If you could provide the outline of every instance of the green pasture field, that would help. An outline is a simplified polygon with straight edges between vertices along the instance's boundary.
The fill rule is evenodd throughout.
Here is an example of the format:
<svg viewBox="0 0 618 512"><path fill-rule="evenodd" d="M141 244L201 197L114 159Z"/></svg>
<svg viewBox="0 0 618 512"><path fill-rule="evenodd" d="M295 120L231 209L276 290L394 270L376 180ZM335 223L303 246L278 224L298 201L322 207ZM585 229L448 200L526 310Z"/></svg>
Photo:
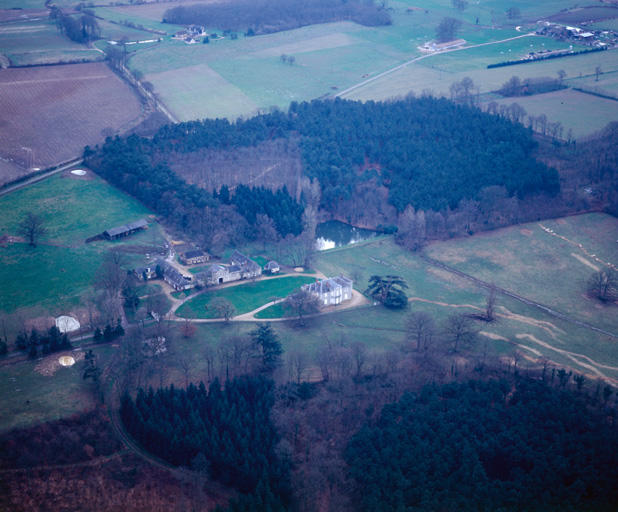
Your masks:
<svg viewBox="0 0 618 512"><path fill-rule="evenodd" d="M486 69L488 65L513 60L522 60L529 52L537 52L545 50L562 50L569 49L569 45L546 37L525 35L520 35L515 39L508 41L493 43L487 43L481 46L434 54L418 61L419 65L434 67L449 73L455 73L476 70ZM520 68L531 64L523 64L516 66L509 66L515 74L515 67Z"/></svg>
<svg viewBox="0 0 618 512"><path fill-rule="evenodd" d="M102 57L98 52L88 49L83 45L72 41L60 33L53 23L46 20L31 20L23 22L13 22L0 25L0 49L17 65L53 63L72 60L98 60Z"/></svg>
<svg viewBox="0 0 618 512"><path fill-rule="evenodd" d="M92 284L95 273L102 261L102 252L95 249L84 247L75 248L41 245L34 248L24 243L14 243L5 248L0 248L0 280L2 284L2 291L0 297L0 311L12 311L26 307L31 308L37 306L48 312L60 312L65 308L77 305L81 294Z"/></svg>
<svg viewBox="0 0 618 512"><path fill-rule="evenodd" d="M84 240L107 229L147 217L151 212L139 203L89 171L88 179L74 177L69 170L0 198L0 232L15 236L20 222L29 210L45 218L47 234L34 249L26 243L14 243L0 249L0 280L3 284L0 299L0 309L5 311L40 305L49 311L58 311L78 303L80 295L89 287L106 251L112 248L125 252L127 265L142 264L149 248L160 243L160 232L157 223L150 224L147 230L114 242L99 241L86 245Z"/></svg>
<svg viewBox="0 0 618 512"><path fill-rule="evenodd" d="M68 170L60 174L6 195L0 198L0 210L4 212L0 219L0 232L15 234L20 223L28 210L40 215L46 220L47 235L43 240L47 243L76 247L83 245L85 239L111 228L146 217L152 212L123 192L110 185L91 171L87 171L86 179L72 175Z"/></svg>
<svg viewBox="0 0 618 512"><path fill-rule="evenodd" d="M574 78L565 80L565 83L570 86L577 87L581 87L587 90L597 90L602 93L607 93L616 97L618 97L618 71L606 72L604 71L599 77L598 81L594 78L590 77Z"/></svg>
<svg viewBox="0 0 618 512"><path fill-rule="evenodd" d="M258 106L240 90L206 65L200 64L188 68L168 71L145 76L147 80L153 84L157 93L168 108L172 110L181 121L205 118L223 118L228 117L235 118L257 112Z"/></svg>
<svg viewBox="0 0 618 512"><path fill-rule="evenodd" d="M516 102L523 107L527 113L536 116L544 113L550 121L561 122L563 126L570 128L574 137L578 138L602 129L610 122L618 120L618 101L604 98L569 89L524 97L499 99L495 102L502 105L509 105ZM584 111L586 114L585 123L581 123ZM567 138L567 131L562 133L562 138Z"/></svg>
<svg viewBox="0 0 618 512"><path fill-rule="evenodd" d="M70 367L63 367L54 364L64 352L60 352L49 356L42 360L29 361L7 367L0 367L0 402L4 405L0 410L0 432L5 432L15 428L22 428L65 417L91 409L97 406L91 381L83 381L83 358L77 360L79 356L73 355L77 363ZM104 369L116 349L111 343L93 347L93 352L97 355L100 367ZM56 368L52 375L44 375L37 371L43 363L47 367L51 362Z"/></svg>
<svg viewBox="0 0 618 512"><path fill-rule="evenodd" d="M130 58L129 66L142 72L154 86L162 101L182 120L209 117L236 117L253 114L258 108L266 109L272 106L286 108L291 101L300 101L331 95L421 55L418 47L435 36L434 29L444 15L457 15L448 1L428 6L429 12L406 13L409 3L399 2L392 4L394 21L392 26L370 28L347 22L317 25L251 38L240 35L236 41L226 38L206 44L188 45L175 41L144 51L139 51ZM504 38L523 35L511 29L496 30L474 24L476 13L463 14L463 19L472 23L465 26L462 36L472 44L491 42ZM484 66L498 59L490 56L489 50L481 50L477 58ZM293 67L280 61L281 54L294 56L296 61ZM513 41L510 47L523 50L523 43ZM425 81L421 89L435 86ZM547 39L548 47L555 43ZM131 12L139 11L137 6Z"/></svg>
<svg viewBox="0 0 618 512"><path fill-rule="evenodd" d="M394 242L393 237L386 236L347 246L321 252L315 258L315 267L325 275L332 276L343 274L348 277L356 271L360 272L360 280L354 283L354 289L364 292L368 286L370 276L375 275L398 275L404 278L410 288L406 292L409 297L416 297L431 301L453 304L466 304L472 308L483 307L485 292L470 287L468 282L459 279L454 280L443 272L428 266L412 253L404 250Z"/></svg>
<svg viewBox="0 0 618 512"><path fill-rule="evenodd" d="M45 0L0 0L0 9L14 9L18 8L25 9L45 9Z"/></svg>
<svg viewBox="0 0 618 512"><path fill-rule="evenodd" d="M557 71L563 69L567 74L566 84L593 87L597 84L595 72L596 65L601 65L603 72L598 81L605 80L607 89L612 91L618 81L618 52L608 51L490 69L482 68L471 70L452 72L439 66L440 60L445 60L443 65L454 67L452 59L460 57L464 63L474 56L477 51L484 53L495 45L467 49L425 58L341 95L345 99L360 100L385 100L393 97L404 96L411 91L417 94L429 89L434 95L443 95L448 97L451 84L468 76L481 88L481 102L495 100L495 96L486 94L498 89L514 75L522 79L544 77L557 77ZM528 113L537 115L545 112L550 121L562 121L566 134L569 128L581 135L587 135L597 130L608 116L603 112L603 119L597 122L589 113L589 108L602 108L598 102L591 97L568 108L569 112L564 112L564 105L559 103L553 104L551 109L540 101L532 99L531 105L539 104L539 110L527 109ZM525 38L525 42L537 38ZM615 116L609 120L617 120Z"/></svg>
<svg viewBox="0 0 618 512"><path fill-rule="evenodd" d="M216 318L215 313L208 310L208 303L215 298L221 297L231 302L236 309L237 316L254 310L276 298L284 298L302 285L312 282L314 278L306 276L290 276L286 277L251 282L207 292L199 295L183 304L176 312L177 316L184 317L188 314L194 318Z"/></svg>
<svg viewBox="0 0 618 512"><path fill-rule="evenodd" d="M583 285L595 270L572 255L581 248L545 232L536 223L430 245L426 250L428 255L464 272L543 304L577 319L618 334L618 317L615 306L604 307L585 297ZM461 278L432 266L387 239L324 252L316 258L316 267L328 276L342 272L348 276L355 268L363 274L355 289L364 290L371 275L395 274L404 277L409 286L410 308L429 311L440 322L453 312L480 312L484 309L487 291ZM546 356L560 364L574 366L580 371L614 378L618 378L618 340L549 315L538 309L500 295L497 301L498 322L480 325L484 331L504 339L486 338L502 352L517 345L523 347L531 357L535 354ZM617 253L613 246L618 238L618 221L609 215L589 214L580 216L541 222L546 226L577 241L603 261L607 261ZM368 313L364 317L369 327L380 322L375 315Z"/></svg>
<svg viewBox="0 0 618 512"><path fill-rule="evenodd" d="M496 45L487 46L454 51L446 54L432 55L382 77L341 96L348 99L367 100L381 100L411 92L419 93L424 89L431 89L437 94L449 95L449 85L469 75L481 89L481 93L497 90L514 75L521 78L556 77L559 69L565 70L568 78L581 76L591 81L595 81L595 67L600 64L605 72L613 72L618 70L618 52L607 51L515 65L489 69L482 67L475 70L451 71L445 66L455 66L453 59L460 59L464 62L474 59L477 52L484 54ZM531 45L535 38L525 38ZM441 68L443 58L445 69Z"/></svg>
<svg viewBox="0 0 618 512"><path fill-rule="evenodd" d="M425 251L431 257L464 272L543 304L555 310L618 335L618 312L615 307L604 306L586 296L586 280L608 263L617 264L618 219L604 214L594 213L527 224L477 235L467 239L459 239L431 245ZM556 235L543 231L542 226L552 229Z"/></svg>
<svg viewBox="0 0 618 512"><path fill-rule="evenodd" d="M161 18L155 19L148 16L142 16L140 12L146 12L148 6L144 6L146 9L135 10L137 9L129 9L122 7L97 7L95 10L97 16L109 21L121 22L126 21L132 22L138 27L142 26L147 29L161 31L168 35L171 35L185 27L181 26L161 23ZM153 37L158 34L152 34Z"/></svg>
<svg viewBox="0 0 618 512"><path fill-rule="evenodd" d="M166 10L176 7L167 3L147 3L149 4L135 5L128 5L113 7L110 10L119 14L126 18L127 16L159 22L161 21Z"/></svg>
<svg viewBox="0 0 618 512"><path fill-rule="evenodd" d="M468 75L480 86L482 94L497 89L514 74L523 77L555 76L557 69L564 69L570 77L593 77L595 66L601 63L607 73L618 67L617 59L607 53L567 58L488 70L488 64L520 58L531 51L568 48L567 44L542 37L520 37L534 29L533 24L515 32L514 27L530 17L552 14L565 7L561 2L534 3L521 1L522 19L500 21L511 2L483 2L471 7L462 15L454 10L450 1L420 2L392 2L393 26L366 28L350 22L332 23L250 38L240 35L238 40L223 39L207 44L186 45L176 41L138 52L130 60L130 68L141 70L154 85L163 102L183 120L207 117L228 117L232 119L274 106L286 108L290 101L299 101L332 95L418 57L418 61L345 94L349 99L380 100L426 90L448 96L450 85ZM445 14L466 21L460 36L472 44L496 43L440 54L422 55L418 47L435 37L434 28ZM134 6L128 12L160 12L162 7ZM294 65L283 64L278 57L282 54L291 55L297 60ZM405 12L411 6L425 8L429 11ZM495 29L490 28L492 15L494 20ZM510 41L496 42L512 37L518 37Z"/></svg>
<svg viewBox="0 0 618 512"><path fill-rule="evenodd" d="M601 21L594 23L587 24L586 28L590 30L614 30L614 31L618 30L618 17L613 19Z"/></svg>
<svg viewBox="0 0 618 512"><path fill-rule="evenodd" d="M101 31L101 38L108 40L119 41L122 37L126 37L130 41L138 41L155 39L162 36L154 33L118 24L103 20L98 20Z"/></svg>

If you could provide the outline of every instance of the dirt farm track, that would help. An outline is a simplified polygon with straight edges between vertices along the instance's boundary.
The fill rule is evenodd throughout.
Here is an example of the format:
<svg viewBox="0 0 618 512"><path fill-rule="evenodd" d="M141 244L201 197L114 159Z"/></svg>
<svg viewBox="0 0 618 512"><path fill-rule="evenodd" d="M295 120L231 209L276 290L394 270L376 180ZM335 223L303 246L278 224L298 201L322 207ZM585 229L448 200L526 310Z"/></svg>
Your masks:
<svg viewBox="0 0 618 512"><path fill-rule="evenodd" d="M0 173L0 186L21 174L27 173L29 168L37 167L44 168L80 155L85 145L93 145L126 126L141 114L141 104L128 85L102 63L90 63L29 68L12 68L0 70Z"/></svg>

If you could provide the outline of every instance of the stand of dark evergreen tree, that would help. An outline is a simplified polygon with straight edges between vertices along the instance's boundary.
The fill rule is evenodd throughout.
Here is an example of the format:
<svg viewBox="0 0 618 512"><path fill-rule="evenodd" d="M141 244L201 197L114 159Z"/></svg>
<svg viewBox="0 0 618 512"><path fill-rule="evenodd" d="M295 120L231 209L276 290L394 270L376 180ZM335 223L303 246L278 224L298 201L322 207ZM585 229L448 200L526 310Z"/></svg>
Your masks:
<svg viewBox="0 0 618 512"><path fill-rule="evenodd" d="M515 385L505 381L472 381L462 384L428 385L418 394L408 393L397 403L384 407L378 425L365 427L350 441L346 455L351 474L358 486L357 501L362 511L434 511L439 510L476 511L549 511L595 512L616 510L618 493L618 431L605 414L595 414L584 399L572 392L551 387L537 381L519 380Z"/></svg>
<svg viewBox="0 0 618 512"><path fill-rule="evenodd" d="M238 31L246 31L244 35L251 36L289 30L308 25L348 20L367 26L387 25L392 23L390 13L372 0L237 0L236 1L217 4L180 6L169 9L164 13L163 22L181 25L200 24L205 26Z"/></svg>
<svg viewBox="0 0 618 512"><path fill-rule="evenodd" d="M113 328L110 323L106 325L103 331L97 326L93 334L93 339L96 343L100 343L113 341L125 335L125 331L119 318L116 325Z"/></svg>
<svg viewBox="0 0 618 512"><path fill-rule="evenodd" d="M47 332L41 333L34 327L30 334L22 332L18 333L15 343L18 349L28 352L29 358L34 359L42 355L47 355L51 353L63 350L71 350L72 346L67 334L60 331L58 327L54 325L47 330Z"/></svg>
<svg viewBox="0 0 618 512"><path fill-rule="evenodd" d="M279 458L275 451L278 435L269 418L269 414L274 402L272 381L261 377L251 378L240 378L227 382L223 388L217 379L207 389L202 382L197 386L190 384L186 391L171 387L154 391L140 389L135 400L126 394L122 397L120 415L127 431L149 451L171 464L190 467L200 454L206 458L211 477L236 488L243 494L229 509L235 511L284 511L290 502L289 462Z"/></svg>
<svg viewBox="0 0 618 512"><path fill-rule="evenodd" d="M466 105L457 105L447 100L428 97L391 102L316 101L291 104L288 113L278 111L231 123L225 120L204 120L164 126L151 140L133 135L123 138L108 139L99 152L86 148L84 155L88 165L113 184L133 195L187 233L228 229L235 236L254 236L250 229L257 213L266 214L274 220L281 236L300 233L302 206L296 203L284 189L276 193L269 190L238 187L233 195L225 189L215 196L180 179L165 162L171 154L194 152L201 148L227 149L232 157L234 148L254 146L269 139L299 137L305 175L317 178L322 188L321 208L333 213L341 202L352 198L356 188L366 182L389 188L389 202L401 213L409 204L418 209L437 211L456 208L462 199L477 199L480 190L493 186L504 186L509 195L521 198L537 194L556 194L560 189L557 171L535 160L532 153L537 146L530 129Z"/></svg>

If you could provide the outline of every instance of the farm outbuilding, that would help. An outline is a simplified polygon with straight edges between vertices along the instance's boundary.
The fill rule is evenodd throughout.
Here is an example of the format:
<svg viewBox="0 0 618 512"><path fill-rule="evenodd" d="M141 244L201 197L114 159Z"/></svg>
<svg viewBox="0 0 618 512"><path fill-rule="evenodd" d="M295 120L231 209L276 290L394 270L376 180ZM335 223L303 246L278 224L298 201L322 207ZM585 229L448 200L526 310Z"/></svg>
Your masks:
<svg viewBox="0 0 618 512"><path fill-rule="evenodd" d="M275 261L269 261L265 267L264 268L265 272L269 274L276 274L280 272L281 268L279 264Z"/></svg>
<svg viewBox="0 0 618 512"><path fill-rule="evenodd" d="M209 255L200 249L193 249L179 254L180 259L183 264L187 265L200 263L205 262L209 260Z"/></svg>
<svg viewBox="0 0 618 512"><path fill-rule="evenodd" d="M230 259L232 266L239 267L237 271L241 273L241 278L248 278L260 276L262 272L262 268L256 263L238 251L234 251Z"/></svg>
<svg viewBox="0 0 618 512"><path fill-rule="evenodd" d="M139 220L125 225L120 226L104 231L103 234L104 237L109 240L115 240L132 234L138 231L142 230L146 228L148 224L144 218Z"/></svg>

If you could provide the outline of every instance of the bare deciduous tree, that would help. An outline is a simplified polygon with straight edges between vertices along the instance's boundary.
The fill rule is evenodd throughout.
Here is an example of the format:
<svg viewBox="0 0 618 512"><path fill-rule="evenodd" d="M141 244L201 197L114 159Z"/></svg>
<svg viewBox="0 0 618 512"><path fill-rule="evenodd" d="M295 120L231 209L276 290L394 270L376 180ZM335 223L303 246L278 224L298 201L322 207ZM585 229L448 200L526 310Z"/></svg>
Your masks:
<svg viewBox="0 0 618 512"><path fill-rule="evenodd" d="M290 380L294 380L299 386L301 383L304 375L310 366L307 354L301 350L293 350L287 354L288 371Z"/></svg>
<svg viewBox="0 0 618 512"><path fill-rule="evenodd" d="M318 296L304 289L298 289L287 297L285 300L285 306L289 314L298 317L300 326L304 326L304 319L306 315L312 314L316 313L319 309L320 304Z"/></svg>
<svg viewBox="0 0 618 512"><path fill-rule="evenodd" d="M489 290L489 293L486 300L486 304L485 317L486 321L491 322L495 319L495 309L496 293L496 289L494 285L492 285Z"/></svg>
<svg viewBox="0 0 618 512"><path fill-rule="evenodd" d="M351 350L355 365L356 369L356 378L360 377L363 367L367 361L368 356L368 352L366 346L363 342L358 341L351 344Z"/></svg>
<svg viewBox="0 0 618 512"><path fill-rule="evenodd" d="M30 245L36 247L36 241L47 233L45 226L45 219L39 215L29 211L19 225L19 233L27 239Z"/></svg>
<svg viewBox="0 0 618 512"><path fill-rule="evenodd" d="M423 346L426 346L433 336L435 331L435 324L432 316L426 312L420 311L412 311L407 316L405 321L406 335L406 339L407 341L416 343L416 350L420 351Z"/></svg>
<svg viewBox="0 0 618 512"><path fill-rule="evenodd" d="M449 316L444 327L444 332L448 341L454 344L453 350L456 352L462 343L469 343L473 341L478 331L472 319L465 314L461 313L459 314L454 314Z"/></svg>
<svg viewBox="0 0 618 512"><path fill-rule="evenodd" d="M234 318L236 311L235 306L231 302L226 299L222 297L217 297L210 301L207 307L213 311L219 318L223 318L226 324L229 324L230 320Z"/></svg>
<svg viewBox="0 0 618 512"><path fill-rule="evenodd" d="M460 20L450 17L443 17L436 29L436 33L437 39L439 43L447 42L455 39L458 32L462 24Z"/></svg>

